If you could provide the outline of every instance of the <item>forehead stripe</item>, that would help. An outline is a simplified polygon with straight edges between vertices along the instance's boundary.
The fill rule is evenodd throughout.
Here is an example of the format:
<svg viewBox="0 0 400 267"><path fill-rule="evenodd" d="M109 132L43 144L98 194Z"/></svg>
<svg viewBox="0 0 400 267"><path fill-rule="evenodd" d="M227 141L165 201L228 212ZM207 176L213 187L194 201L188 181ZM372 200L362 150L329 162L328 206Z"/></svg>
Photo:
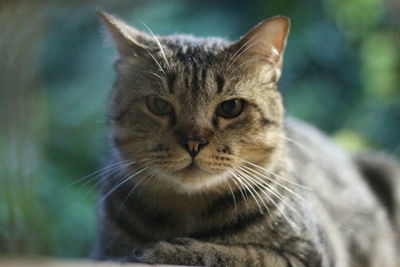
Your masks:
<svg viewBox="0 0 400 267"><path fill-rule="evenodd" d="M198 68L196 63L191 66L193 66L192 77L192 90L195 92L199 92L200 90L200 88L198 78Z"/></svg>
<svg viewBox="0 0 400 267"><path fill-rule="evenodd" d="M202 87L205 88L206 82L207 73L207 69L205 68L203 68L202 71L202 78L201 76L202 82Z"/></svg>
<svg viewBox="0 0 400 267"><path fill-rule="evenodd" d="M225 81L224 80L219 74L218 74L216 78L217 87L218 93L221 93L224 86Z"/></svg>
<svg viewBox="0 0 400 267"><path fill-rule="evenodd" d="M174 83L176 79L176 73L169 73L167 76L167 80L169 92L172 94L174 93Z"/></svg>

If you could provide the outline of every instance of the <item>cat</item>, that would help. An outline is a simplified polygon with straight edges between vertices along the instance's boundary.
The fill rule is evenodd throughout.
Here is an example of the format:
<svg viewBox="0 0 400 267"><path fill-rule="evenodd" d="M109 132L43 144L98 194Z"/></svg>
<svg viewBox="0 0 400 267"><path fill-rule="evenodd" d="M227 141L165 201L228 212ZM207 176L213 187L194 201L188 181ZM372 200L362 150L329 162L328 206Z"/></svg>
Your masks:
<svg viewBox="0 0 400 267"><path fill-rule="evenodd" d="M108 174L103 178L101 197L99 201L98 234L93 254L94 259L138 262L154 264L169 264L210 266L395 266L398 255L400 168L398 162L390 157L379 153L350 154L337 147L329 138L313 127L301 121L286 117L277 83L281 75L283 57L290 26L289 18L281 16L273 17L260 23L234 43L218 38L199 38L188 35L157 36L139 31L113 16L99 11L100 17L111 35L119 54L116 64L117 79L112 90L109 112L110 159L106 168Z"/></svg>

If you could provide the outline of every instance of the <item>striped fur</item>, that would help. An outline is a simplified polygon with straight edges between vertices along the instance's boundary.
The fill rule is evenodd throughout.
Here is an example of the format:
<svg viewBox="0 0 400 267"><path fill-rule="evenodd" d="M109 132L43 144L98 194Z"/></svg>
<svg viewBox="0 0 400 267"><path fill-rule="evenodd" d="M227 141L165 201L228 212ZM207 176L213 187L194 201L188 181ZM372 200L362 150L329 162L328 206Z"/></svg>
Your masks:
<svg viewBox="0 0 400 267"><path fill-rule="evenodd" d="M387 212L380 198L376 197L363 176L368 176L359 162L338 148L325 136L310 126L292 119L285 119L281 96L276 86L280 73L289 24L287 18L277 17L261 23L235 43L216 38L197 38L185 35L159 36L139 32L110 15L99 13L118 47L120 58L116 65L118 76L112 95L110 106L110 157L108 173L103 179L102 196L99 202L99 234L93 256L99 259L205 266L395 266L396 254L395 232ZM238 116L228 119L216 114L219 104L230 99L242 99L243 110ZM154 115L145 103L149 96L160 97L173 107L173 112L165 116ZM182 135L206 140L197 156L190 156L180 141ZM390 212L399 208L390 203Z"/></svg>

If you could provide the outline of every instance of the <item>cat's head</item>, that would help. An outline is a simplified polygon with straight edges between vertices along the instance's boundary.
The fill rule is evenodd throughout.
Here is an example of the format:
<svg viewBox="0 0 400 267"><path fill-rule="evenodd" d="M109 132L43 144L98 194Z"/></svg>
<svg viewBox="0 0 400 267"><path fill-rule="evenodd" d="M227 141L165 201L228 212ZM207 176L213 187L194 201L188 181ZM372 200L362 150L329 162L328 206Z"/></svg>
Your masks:
<svg viewBox="0 0 400 267"><path fill-rule="evenodd" d="M280 76L283 55L289 28L289 20L285 17L274 17L259 24L235 43L216 38L197 38L185 35L155 36L151 31L147 34L139 31L112 16L99 12L100 16L111 34L119 52L119 59L116 64L118 77L114 87L110 106L111 136L113 147L122 160L133 160L137 162L131 166L138 166L150 173L156 173L154 178L188 191L199 191L222 183L240 166L246 162L274 165L279 160L283 142L281 136L284 112L280 94L277 89L276 84Z"/></svg>

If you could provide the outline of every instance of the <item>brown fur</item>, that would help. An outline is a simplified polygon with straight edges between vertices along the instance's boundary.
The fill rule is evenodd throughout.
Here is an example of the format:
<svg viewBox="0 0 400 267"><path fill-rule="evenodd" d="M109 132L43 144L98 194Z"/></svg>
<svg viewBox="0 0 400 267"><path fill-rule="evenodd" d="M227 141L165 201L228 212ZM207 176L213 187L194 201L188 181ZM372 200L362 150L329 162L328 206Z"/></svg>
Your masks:
<svg viewBox="0 0 400 267"><path fill-rule="evenodd" d="M313 128L293 120L285 121L281 95L275 86L280 76L283 54L290 23L286 17L275 17L261 23L234 44L215 38L202 39L181 35L158 37L142 33L107 14L99 13L115 41L120 54L116 67L118 75L111 100L110 111L111 168L115 170L104 179L101 203L99 239L93 256L102 259L121 259L153 263L219 266L394 266L395 256L393 230L385 210L365 182L352 158L337 148L324 136ZM215 113L222 101L241 99L244 109L237 117L225 118ZM148 107L149 96L161 98L173 107L173 113L165 116L156 115ZM201 140L201 149L195 157L188 153L188 146L182 139L189 140L191 149Z"/></svg>

